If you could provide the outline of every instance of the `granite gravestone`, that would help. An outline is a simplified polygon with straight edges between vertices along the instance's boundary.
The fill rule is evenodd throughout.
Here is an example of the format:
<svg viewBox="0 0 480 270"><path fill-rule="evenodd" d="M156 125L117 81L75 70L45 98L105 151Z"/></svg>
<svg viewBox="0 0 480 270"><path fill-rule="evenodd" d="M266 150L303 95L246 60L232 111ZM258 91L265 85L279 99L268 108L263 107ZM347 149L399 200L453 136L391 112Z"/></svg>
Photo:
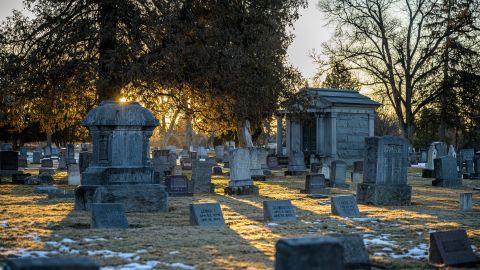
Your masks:
<svg viewBox="0 0 480 270"><path fill-rule="evenodd" d="M429 250L429 254L428 259L430 264L435 265L447 266L474 265L477 261L474 254L469 240L466 231L462 229L457 230L434 232L430 233Z"/></svg>
<svg viewBox="0 0 480 270"><path fill-rule="evenodd" d="M364 243L362 236L359 234L346 234L342 235L340 234L329 234L326 236L332 237L338 240L341 244L343 248L343 256L345 265L347 269L370 269L370 264L369 255Z"/></svg>
<svg viewBox="0 0 480 270"><path fill-rule="evenodd" d="M292 205L290 200L277 200L273 201L263 201L264 221L268 222L270 221L274 222L291 221L296 221L296 216L295 211Z"/></svg>
<svg viewBox="0 0 480 270"><path fill-rule="evenodd" d="M300 191L303 193L313 195L322 195L329 194L330 190L326 188L325 183L325 179L323 174L308 174L307 176L306 174L305 185L305 189Z"/></svg>
<svg viewBox="0 0 480 270"><path fill-rule="evenodd" d="M193 163L192 171L192 175L193 193L197 194L208 193L214 193L214 186L211 182L212 169L213 163L205 161L201 161L195 160Z"/></svg>
<svg viewBox="0 0 480 270"><path fill-rule="evenodd" d="M44 158L42 159L41 160L41 167L44 168L53 168L53 160L50 158Z"/></svg>
<svg viewBox="0 0 480 270"><path fill-rule="evenodd" d="M51 146L47 146L43 147L43 156L46 158L50 158L52 155L52 150Z"/></svg>
<svg viewBox="0 0 480 270"><path fill-rule="evenodd" d="M33 164L40 164L40 162L43 156L41 151L38 151L37 150L33 151L32 165Z"/></svg>
<svg viewBox="0 0 480 270"><path fill-rule="evenodd" d="M267 158L269 154L268 149L264 148L258 148L258 159L261 166L261 169L265 170L269 169L267 162Z"/></svg>
<svg viewBox="0 0 480 270"><path fill-rule="evenodd" d="M456 187L462 185L462 179L458 177L457 166L457 160L449 155L435 159L435 175L436 179L432 183L433 186L450 187Z"/></svg>
<svg viewBox="0 0 480 270"><path fill-rule="evenodd" d="M424 170L422 170L422 177L428 178L432 178L435 177L435 173L434 160L437 158L442 157L448 155L448 147L446 143L442 142L432 142L429 149L428 154L427 163Z"/></svg>
<svg viewBox="0 0 480 270"><path fill-rule="evenodd" d="M81 183L80 178L80 174L79 165L77 164L70 164L68 167L68 184L71 185L80 185Z"/></svg>
<svg viewBox="0 0 480 270"><path fill-rule="evenodd" d="M222 211L219 203L204 203L200 204L190 204L190 225L211 226L220 226L225 224Z"/></svg>
<svg viewBox="0 0 480 270"><path fill-rule="evenodd" d="M427 163L428 159L428 152L424 150L421 150L420 153L420 163Z"/></svg>
<svg viewBox="0 0 480 270"><path fill-rule="evenodd" d="M60 148L59 156L59 160L58 169L61 170L66 170L67 168L67 149L65 148Z"/></svg>
<svg viewBox="0 0 480 270"><path fill-rule="evenodd" d="M85 257L70 257L57 257L49 258L43 257L35 258L31 257L25 258L9 258L6 263L4 270L73 270L71 269L80 270L100 270L100 266L96 262L89 258Z"/></svg>
<svg viewBox="0 0 480 270"><path fill-rule="evenodd" d="M74 149L75 149L74 145L72 144L68 144L66 145L67 153L67 165L74 164L76 164L75 153Z"/></svg>
<svg viewBox="0 0 480 270"><path fill-rule="evenodd" d="M267 179L266 178L263 172L259 158L260 152L259 154L259 149L254 147L250 147L249 149L250 155L250 171L251 179L255 181L264 181Z"/></svg>
<svg viewBox="0 0 480 270"><path fill-rule="evenodd" d="M121 229L128 228L128 223L126 215L126 210L124 205L119 203L93 203L91 211L91 228L98 229L105 229L119 228Z"/></svg>
<svg viewBox="0 0 480 270"><path fill-rule="evenodd" d="M280 168L277 157L272 155L268 155L270 156L267 156L267 164L268 168L272 170L276 170L280 169Z"/></svg>
<svg viewBox="0 0 480 270"><path fill-rule="evenodd" d="M213 166L212 170L212 174L215 175L223 175L223 172L222 167L218 166Z"/></svg>
<svg viewBox="0 0 480 270"><path fill-rule="evenodd" d="M330 170L331 170L329 182L331 187L346 188L350 187L349 186L346 182L346 168L347 164L343 161L339 160L336 160L331 162L331 166Z"/></svg>
<svg viewBox="0 0 480 270"><path fill-rule="evenodd" d="M193 194L190 189L190 185L187 177L183 175L170 175L165 177L165 183L166 189L169 195L174 197L185 196L193 196Z"/></svg>
<svg viewBox="0 0 480 270"><path fill-rule="evenodd" d="M472 200L473 202L472 197L473 194L470 192L466 192L464 193L460 193L459 197L460 207L460 211L471 211L473 205Z"/></svg>
<svg viewBox="0 0 480 270"><path fill-rule="evenodd" d="M468 159L464 161L465 171L463 175L463 176L465 179L469 179L475 174L474 167L474 160L472 159Z"/></svg>
<svg viewBox="0 0 480 270"><path fill-rule="evenodd" d="M183 170L192 170L192 159L188 158L182 158L180 161L182 171Z"/></svg>
<svg viewBox="0 0 480 270"><path fill-rule="evenodd" d="M127 212L137 211L141 212L152 211L167 211L168 195L164 186L159 184L160 182L150 163L149 156L149 139L154 129L158 125L158 121L152 113L135 102L118 103L113 101L104 101L88 113L83 123L88 128L92 138L93 150L92 159L88 167L82 174L82 185L76 189L75 209L88 210L92 202L99 203L124 203Z"/></svg>
<svg viewBox="0 0 480 270"><path fill-rule="evenodd" d="M250 153L248 149L237 148L230 151L230 165L229 186L224 189L225 194L234 195L258 195L258 187L253 184L250 173Z"/></svg>
<svg viewBox="0 0 480 270"><path fill-rule="evenodd" d="M357 185L357 202L360 203L378 205L410 205L411 199L411 186L407 186L408 150L408 144L406 140L399 137L385 136L383 137L369 137L365 138L365 150L363 183Z"/></svg>
<svg viewBox="0 0 480 270"><path fill-rule="evenodd" d="M26 147L20 147L19 150L19 155L24 158L27 159L28 157L28 151Z"/></svg>
<svg viewBox="0 0 480 270"><path fill-rule="evenodd" d="M275 270L298 270L311 269L334 270L341 270L345 269L344 257L343 255L344 251L340 241L332 237L317 237L313 238L301 238L281 239L276 242L275 263Z"/></svg>
<svg viewBox="0 0 480 270"><path fill-rule="evenodd" d="M170 162L169 161L170 150L166 149L162 150L153 150L152 153L152 160L154 171L159 173L160 177L160 183L164 182L165 178L165 176L170 175L173 173ZM190 168L191 170L191 165Z"/></svg>
<svg viewBox="0 0 480 270"><path fill-rule="evenodd" d="M352 195L342 195L338 196L335 196L331 197L331 211L333 215L338 215L344 217L358 217L361 215L360 214L355 197Z"/></svg>
<svg viewBox="0 0 480 270"><path fill-rule="evenodd" d="M287 170L284 175L303 175L307 174L306 168L305 166L304 153L301 151L292 151L291 155L288 158L288 165Z"/></svg>
<svg viewBox="0 0 480 270"><path fill-rule="evenodd" d="M223 162L224 154L224 146L222 145L217 145L219 146L215 146L215 156L216 162Z"/></svg>
<svg viewBox="0 0 480 270"><path fill-rule="evenodd" d="M317 162L314 162L310 164L310 173L315 174L319 173L319 172L321 168L321 164Z"/></svg>

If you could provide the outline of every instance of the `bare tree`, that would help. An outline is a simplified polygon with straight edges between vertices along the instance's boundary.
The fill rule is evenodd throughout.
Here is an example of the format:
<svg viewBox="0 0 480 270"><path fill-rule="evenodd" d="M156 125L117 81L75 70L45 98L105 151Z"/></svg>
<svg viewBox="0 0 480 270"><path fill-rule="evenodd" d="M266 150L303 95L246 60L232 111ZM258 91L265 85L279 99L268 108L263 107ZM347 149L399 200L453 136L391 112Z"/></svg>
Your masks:
<svg viewBox="0 0 480 270"><path fill-rule="evenodd" d="M393 107L404 137L410 139L413 132L415 116L420 110L437 98L443 90L436 76L442 67L442 62L438 61L445 39L455 33L460 31L469 24L468 18L473 4L467 4L457 11L459 13L449 25L441 24L433 26L429 23L436 19L436 14L443 4L441 0L342 0L336 1L320 0L318 6L321 11L325 13L331 23L336 25L335 34L331 42L323 44L324 53L346 64L350 69L359 70L369 75L367 83L379 90L387 99Z"/></svg>

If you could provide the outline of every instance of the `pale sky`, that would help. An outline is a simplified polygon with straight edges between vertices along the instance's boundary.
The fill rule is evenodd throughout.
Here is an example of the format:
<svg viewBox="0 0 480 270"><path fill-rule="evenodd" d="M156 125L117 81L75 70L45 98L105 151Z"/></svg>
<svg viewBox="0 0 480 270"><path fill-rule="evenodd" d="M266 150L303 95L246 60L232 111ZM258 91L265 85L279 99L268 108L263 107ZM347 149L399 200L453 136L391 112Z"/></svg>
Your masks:
<svg viewBox="0 0 480 270"><path fill-rule="evenodd" d="M333 32L331 28L325 26L325 22L322 18L322 15L316 6L317 0L308 0L309 4L308 8L300 11L301 16L294 26L295 28L293 31L295 38L288 51L290 64L291 63L299 69L305 78L310 79L315 73L316 67L312 60L308 55L311 50L314 49L319 53L321 43L328 40L331 36ZM11 14L12 9L22 9L22 0L0 0L0 20L3 21L7 16Z"/></svg>

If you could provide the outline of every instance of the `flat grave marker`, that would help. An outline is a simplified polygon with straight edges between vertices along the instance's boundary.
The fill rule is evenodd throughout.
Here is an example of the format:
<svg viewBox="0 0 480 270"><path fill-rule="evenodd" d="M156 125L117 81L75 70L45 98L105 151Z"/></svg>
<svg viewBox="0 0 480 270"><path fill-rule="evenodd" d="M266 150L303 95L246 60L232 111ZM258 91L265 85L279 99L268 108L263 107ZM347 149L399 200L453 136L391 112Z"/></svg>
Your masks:
<svg viewBox="0 0 480 270"><path fill-rule="evenodd" d="M342 195L338 196L335 196L331 197L331 210L332 214L337 215L344 217L359 217L360 213L357 205L356 198L352 195Z"/></svg>
<svg viewBox="0 0 480 270"><path fill-rule="evenodd" d="M285 221L296 221L296 216L295 211L292 205L290 200L274 200L270 201L263 201L264 221L280 222Z"/></svg>
<svg viewBox="0 0 480 270"><path fill-rule="evenodd" d="M471 247L471 244L464 229L460 229L458 230L442 231L430 233L429 250L429 263L433 265L441 265L445 266L474 264L476 262L476 258Z"/></svg>
<svg viewBox="0 0 480 270"><path fill-rule="evenodd" d="M193 193L190 191L189 186L189 182L187 177L183 175L170 175L165 177L165 185L170 196L193 196Z"/></svg>
<svg viewBox="0 0 480 270"><path fill-rule="evenodd" d="M6 262L5 269L16 270L44 270L48 269L53 270L67 270L71 269L80 270L99 270L100 266L93 260L87 257L83 257L63 256L65 257L43 258L11 258Z"/></svg>
<svg viewBox="0 0 480 270"><path fill-rule="evenodd" d="M126 212L125 205L120 203L92 203L91 208L92 206L91 213L92 217L91 222L91 228L97 228L101 229L106 228L108 229L113 228L117 228L121 229L128 228L128 223L127 218L125 212Z"/></svg>
<svg viewBox="0 0 480 270"><path fill-rule="evenodd" d="M199 204L190 204L190 225L209 226L220 226L225 225L223 214L219 203L203 203Z"/></svg>

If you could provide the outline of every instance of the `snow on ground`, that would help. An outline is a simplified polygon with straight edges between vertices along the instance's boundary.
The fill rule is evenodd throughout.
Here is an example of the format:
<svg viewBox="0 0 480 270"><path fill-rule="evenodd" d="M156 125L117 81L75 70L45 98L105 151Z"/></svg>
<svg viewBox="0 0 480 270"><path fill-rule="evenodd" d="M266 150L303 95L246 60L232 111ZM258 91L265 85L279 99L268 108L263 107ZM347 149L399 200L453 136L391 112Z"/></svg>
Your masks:
<svg viewBox="0 0 480 270"><path fill-rule="evenodd" d="M88 243L98 241L108 241L105 238L101 237L93 236L95 237L87 238L83 238L83 241Z"/></svg>
<svg viewBox="0 0 480 270"><path fill-rule="evenodd" d="M366 237L370 237L374 235L368 234L363 235L364 239L363 238L364 243L366 246L373 245L392 246L396 246L397 244L398 243L387 238L392 235L388 234L383 234L378 237L375 237L371 239L367 239Z"/></svg>
<svg viewBox="0 0 480 270"><path fill-rule="evenodd" d="M37 242L41 242L41 238L37 235L33 234L25 234L24 236L32 239L32 241Z"/></svg>
<svg viewBox="0 0 480 270"><path fill-rule="evenodd" d="M277 226L280 224L274 223L267 223L266 226Z"/></svg>
<svg viewBox="0 0 480 270"><path fill-rule="evenodd" d="M406 250L403 251L403 254L397 254L391 253L391 250L383 249L381 249L385 252L376 252L372 255L377 256L386 256L397 259L402 258L410 258L418 260L423 260L428 258L428 245L424 243L421 243L417 246L415 246L410 249Z"/></svg>

